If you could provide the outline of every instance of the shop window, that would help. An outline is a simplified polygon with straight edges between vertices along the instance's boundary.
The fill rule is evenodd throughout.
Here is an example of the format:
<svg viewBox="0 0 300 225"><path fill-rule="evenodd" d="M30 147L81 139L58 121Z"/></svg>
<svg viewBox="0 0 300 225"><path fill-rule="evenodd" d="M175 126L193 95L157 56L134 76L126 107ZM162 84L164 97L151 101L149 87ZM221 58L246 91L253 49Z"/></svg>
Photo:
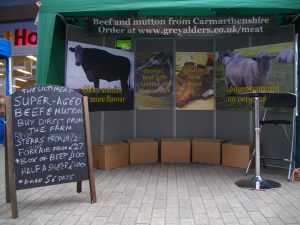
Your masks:
<svg viewBox="0 0 300 225"><path fill-rule="evenodd" d="M14 92L22 88L29 87L35 85L36 77L36 56L31 55L27 55L25 56L15 56L11 57L11 61L12 67L11 69L12 73L12 92ZM5 60L1 60L0 63L0 92L1 94L5 94L5 73L6 71Z"/></svg>
<svg viewBox="0 0 300 225"><path fill-rule="evenodd" d="M5 96L5 83L6 85L5 79L6 63L5 59L0 59L0 95L1 95Z"/></svg>

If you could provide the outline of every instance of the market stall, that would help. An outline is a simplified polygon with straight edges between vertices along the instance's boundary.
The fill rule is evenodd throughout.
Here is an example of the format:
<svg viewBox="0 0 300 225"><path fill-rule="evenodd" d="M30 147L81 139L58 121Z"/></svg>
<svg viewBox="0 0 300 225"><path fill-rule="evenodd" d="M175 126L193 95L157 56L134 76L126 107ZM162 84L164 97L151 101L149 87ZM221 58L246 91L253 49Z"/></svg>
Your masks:
<svg viewBox="0 0 300 225"><path fill-rule="evenodd" d="M105 25L110 23L110 17L125 18L122 22L126 25L127 18L146 18L148 22L160 16L173 25L197 17L194 21L200 23L199 16L208 19L234 17L233 20L239 17L254 17L258 19L269 19L273 18L278 30L272 36L263 34L259 37L255 35L241 36L232 34L226 35L198 35L192 39L179 37L157 38L157 40L149 39L142 35L135 39L133 49L138 60L134 59L136 67L138 62L139 68L143 68L140 62L152 58L145 53L163 51L173 60L177 57L195 57L188 52L206 52L207 59L204 70L208 71L207 68L217 62L217 57L213 58L211 53L219 52L223 54L223 50L249 48L243 55L256 51L255 46L268 45L267 50L273 48L270 44L287 43L296 43L292 47L298 53L298 38L300 3L296 1L281 2L251 1L244 2L236 1L155 1L136 1L132 2L122 1L84 1L70 1L41 1L41 7L39 13L39 25L38 48L37 82L44 83L65 85L67 66L66 55L80 43L97 45L106 47L115 48L115 38L99 36L87 36L84 30L87 17L97 18L102 17L101 23ZM115 139L124 139L134 137L154 137L158 138L169 137L209 137L236 140L253 140L254 135L253 130L253 116L248 112L236 110L232 112L230 108L223 104L213 104L207 108L203 107L201 111L189 110L177 110L186 104L187 98L178 98L176 104L173 104L175 100L172 96L166 104L172 105L166 111L159 108L146 110L148 106L143 105L139 108L132 108L133 111L95 112L91 114L92 122L92 139L95 143ZM297 79L289 78L294 80L288 86L288 92L298 92ZM296 57L293 75L297 78L298 58ZM210 88L196 95L210 96ZM205 82L213 86L219 81L206 79ZM168 87L169 76L161 76ZM272 84L269 89L276 90L277 86ZM299 146L299 132L297 132L296 139ZM167 69L168 59L163 64ZM218 71L214 69L213 73L215 77ZM217 90L216 99L221 92ZM256 27L255 31L259 31L260 27ZM297 154L298 164L300 154ZM178 74L179 78L185 74ZM202 55L196 57L201 58Z"/></svg>

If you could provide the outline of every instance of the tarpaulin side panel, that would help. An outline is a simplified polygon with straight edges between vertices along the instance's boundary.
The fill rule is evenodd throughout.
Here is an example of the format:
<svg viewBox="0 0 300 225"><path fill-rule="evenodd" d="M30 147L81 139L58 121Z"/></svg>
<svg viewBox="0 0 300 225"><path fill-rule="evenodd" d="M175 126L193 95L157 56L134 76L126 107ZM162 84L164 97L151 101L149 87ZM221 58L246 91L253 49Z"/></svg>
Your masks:
<svg viewBox="0 0 300 225"><path fill-rule="evenodd" d="M60 17L56 17L56 21L54 29L54 34L52 44L52 49L51 55L50 62L57 62L55 63L50 63L49 66L49 74L53 75L46 78L46 83L49 84L53 84L64 85L65 69L65 44L66 30L66 26L62 19Z"/></svg>
<svg viewBox="0 0 300 225"><path fill-rule="evenodd" d="M5 59L6 61L6 72L5 76L6 82L6 95L9 95L10 93L10 85L11 77L10 70L10 66L11 58L10 60L11 54L11 42L5 39L1 38L0 39L0 59Z"/></svg>
<svg viewBox="0 0 300 225"><path fill-rule="evenodd" d="M38 59L37 64L37 68L36 83L39 84L46 84L47 82L47 77L51 77L56 75L55 74L49 73L49 66L52 52L55 50L53 49L57 50L55 46L53 46L52 39L53 41L54 29L55 21L56 17L56 13L39 13L38 37L38 50L37 55ZM65 55L64 54L64 49L61 49L61 54ZM52 61L51 62L51 63L56 64L56 60Z"/></svg>
<svg viewBox="0 0 300 225"><path fill-rule="evenodd" d="M10 41L6 40L2 38L0 38L0 58L6 58L11 56L11 45Z"/></svg>

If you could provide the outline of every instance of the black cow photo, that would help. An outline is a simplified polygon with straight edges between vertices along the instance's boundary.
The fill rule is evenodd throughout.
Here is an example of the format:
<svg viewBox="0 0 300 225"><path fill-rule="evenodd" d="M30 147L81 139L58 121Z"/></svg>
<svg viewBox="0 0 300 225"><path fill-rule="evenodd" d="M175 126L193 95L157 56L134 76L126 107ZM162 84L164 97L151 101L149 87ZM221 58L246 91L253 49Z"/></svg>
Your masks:
<svg viewBox="0 0 300 225"><path fill-rule="evenodd" d="M125 110L133 108L133 89L134 85L133 72L133 52L98 46L79 42L69 41L67 51L67 66L65 80L65 86L76 90L89 97L90 108L97 110Z"/></svg>

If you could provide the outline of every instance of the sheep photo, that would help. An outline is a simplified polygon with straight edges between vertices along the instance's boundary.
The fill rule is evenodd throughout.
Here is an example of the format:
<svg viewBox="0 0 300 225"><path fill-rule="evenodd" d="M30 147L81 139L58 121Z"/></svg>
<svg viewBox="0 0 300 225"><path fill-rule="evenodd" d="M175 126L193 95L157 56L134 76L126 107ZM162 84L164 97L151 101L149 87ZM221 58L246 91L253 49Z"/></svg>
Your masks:
<svg viewBox="0 0 300 225"><path fill-rule="evenodd" d="M247 48L233 49L218 52L218 57L216 65L216 95L217 109L222 110L248 110L252 109L252 100L248 98L238 98L229 95L242 92L255 90L257 91L280 92L293 92L294 88L294 62L295 54L293 42L287 42L285 43L281 43L251 47Z"/></svg>

